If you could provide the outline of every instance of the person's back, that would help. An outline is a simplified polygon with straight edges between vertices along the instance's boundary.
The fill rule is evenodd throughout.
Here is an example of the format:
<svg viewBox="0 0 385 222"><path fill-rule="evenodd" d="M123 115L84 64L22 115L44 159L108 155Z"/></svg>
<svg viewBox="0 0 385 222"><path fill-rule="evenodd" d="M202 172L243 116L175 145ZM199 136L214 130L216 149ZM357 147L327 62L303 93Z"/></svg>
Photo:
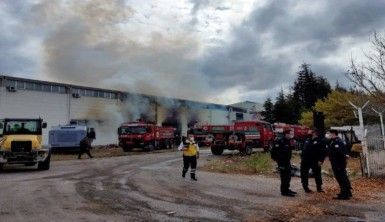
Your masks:
<svg viewBox="0 0 385 222"><path fill-rule="evenodd" d="M323 192L322 185L322 170L321 168L323 163L326 156L326 145L323 140L319 136L319 131L315 130L311 133L311 137L306 140L304 148L301 154L301 182L306 193L310 193L313 191L308 188L309 182L309 170L311 169L313 173L317 187L317 192Z"/></svg>
<svg viewBox="0 0 385 222"><path fill-rule="evenodd" d="M352 196L352 189L351 184L346 171L348 154L345 145L342 140L338 136L338 131L334 130L329 130L327 136L330 140L329 147L329 159L331 163L333 172L336 179L340 187L340 192L335 199L345 200L349 200Z"/></svg>
<svg viewBox="0 0 385 222"><path fill-rule="evenodd" d="M324 141L320 138L319 137L315 137L313 138L309 138L305 143L304 149L302 150L301 157L302 161L309 162L307 163L312 163L323 162L325 158L326 154L326 145Z"/></svg>

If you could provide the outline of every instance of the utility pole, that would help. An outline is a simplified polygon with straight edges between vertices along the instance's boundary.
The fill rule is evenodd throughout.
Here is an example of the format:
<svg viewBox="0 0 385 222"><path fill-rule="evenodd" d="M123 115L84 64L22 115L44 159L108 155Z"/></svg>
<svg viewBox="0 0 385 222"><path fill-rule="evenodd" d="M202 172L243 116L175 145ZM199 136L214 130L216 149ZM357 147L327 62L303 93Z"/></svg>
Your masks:
<svg viewBox="0 0 385 222"><path fill-rule="evenodd" d="M362 138L362 144L363 152L366 162L367 174L368 178L370 175L369 158L368 154L368 150L366 138L364 126L362 110L369 104L369 101L368 101L361 107L359 107L354 104L350 101L349 100L349 104L353 106L358 112L358 113L360 128L363 137Z"/></svg>
<svg viewBox="0 0 385 222"><path fill-rule="evenodd" d="M378 114L380 118L381 128L381 133L384 145L384 149L385 147L385 137L384 130L383 117L383 113L378 111L373 108L372 109L373 111Z"/></svg>

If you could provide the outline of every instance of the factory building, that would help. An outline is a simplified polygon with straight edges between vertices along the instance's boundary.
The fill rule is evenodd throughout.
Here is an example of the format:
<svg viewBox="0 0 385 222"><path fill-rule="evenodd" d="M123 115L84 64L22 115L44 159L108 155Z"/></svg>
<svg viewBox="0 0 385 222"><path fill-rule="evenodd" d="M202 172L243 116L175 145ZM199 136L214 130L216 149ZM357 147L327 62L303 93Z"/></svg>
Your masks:
<svg viewBox="0 0 385 222"><path fill-rule="evenodd" d="M36 118L40 117L48 124L48 128L43 131L44 144L48 142L48 132L51 127L61 124L66 124L72 121L83 123L95 128L97 134L97 138L94 144L113 144L117 143L117 129L120 124L124 122L140 119L162 125L174 126L183 135L187 133L187 128L193 125L216 124L229 124L236 120L248 120L258 118L256 115L257 111L252 109L245 108L239 105L224 105L145 95L106 89L102 89L66 84L28 79L6 76L0 76L0 119L7 118Z"/></svg>

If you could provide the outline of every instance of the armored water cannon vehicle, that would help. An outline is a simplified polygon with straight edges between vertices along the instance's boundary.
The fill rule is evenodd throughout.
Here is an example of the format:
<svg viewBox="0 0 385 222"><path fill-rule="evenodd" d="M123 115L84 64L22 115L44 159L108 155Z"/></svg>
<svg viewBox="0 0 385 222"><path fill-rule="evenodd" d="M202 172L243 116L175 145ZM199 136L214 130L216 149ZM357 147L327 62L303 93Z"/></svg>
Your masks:
<svg viewBox="0 0 385 222"><path fill-rule="evenodd" d="M53 126L49 132L49 143L53 151L61 151L78 150L80 147L80 142L83 138L88 137L96 140L96 134L94 128L89 127L83 124L79 124L74 122L69 123L71 124Z"/></svg>

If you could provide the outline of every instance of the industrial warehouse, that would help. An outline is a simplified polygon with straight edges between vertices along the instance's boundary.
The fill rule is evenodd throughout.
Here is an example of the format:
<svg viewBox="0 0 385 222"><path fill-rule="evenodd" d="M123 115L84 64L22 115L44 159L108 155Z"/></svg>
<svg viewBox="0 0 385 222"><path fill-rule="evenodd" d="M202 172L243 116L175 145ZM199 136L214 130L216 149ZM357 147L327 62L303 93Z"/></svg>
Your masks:
<svg viewBox="0 0 385 222"><path fill-rule="evenodd" d="M43 143L48 144L48 130L54 126L67 124L72 122L82 123L94 128L98 136L95 141L95 145L117 144L117 129L121 123L140 119L147 122L152 122L158 125L175 127L179 133L186 136L188 128L194 125L215 124L230 124L237 120L255 120L260 118L261 105L249 101L231 105L224 105L155 96L145 95L106 89L102 89L52 82L41 81L7 76L0 76L0 118L41 118L48 124L48 129L43 131Z"/></svg>

